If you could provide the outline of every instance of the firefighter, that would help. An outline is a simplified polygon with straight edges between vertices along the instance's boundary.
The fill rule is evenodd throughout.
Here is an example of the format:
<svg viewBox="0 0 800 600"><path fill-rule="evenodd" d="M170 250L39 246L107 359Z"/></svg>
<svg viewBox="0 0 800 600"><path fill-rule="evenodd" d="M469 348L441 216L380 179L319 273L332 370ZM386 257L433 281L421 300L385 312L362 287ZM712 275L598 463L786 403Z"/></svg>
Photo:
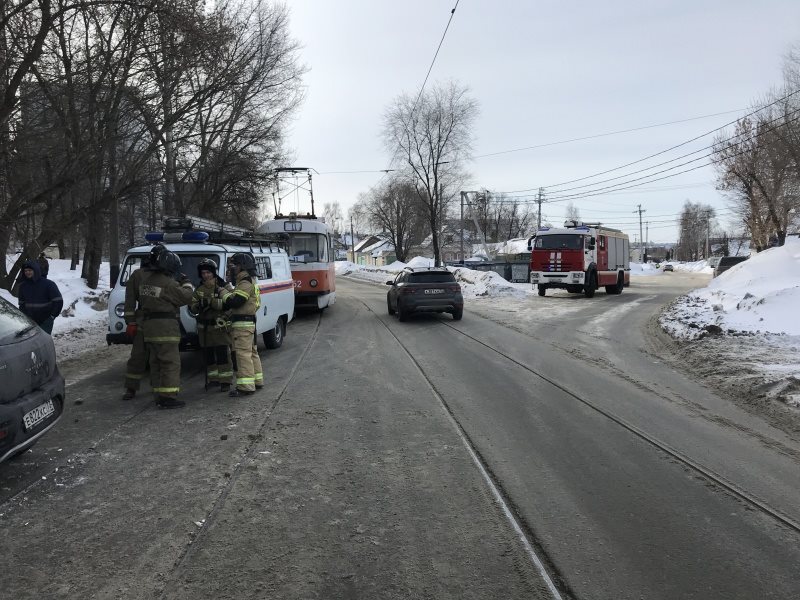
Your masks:
<svg viewBox="0 0 800 600"><path fill-rule="evenodd" d="M190 305L191 314L196 314L198 338L203 351L206 368L206 388L220 386L220 391L228 392L233 374L230 356L231 336L229 332L230 320L225 312L211 307L211 300L220 298L225 283L217 274L217 265L213 260L206 258L199 263L197 268L201 284L194 292Z"/></svg>
<svg viewBox="0 0 800 600"><path fill-rule="evenodd" d="M187 276L179 273L181 262L177 254L165 249L158 256L154 270L145 272L139 285L138 298L143 313L142 322L143 335L149 357L149 364L151 376L151 386L156 396L158 407L167 409L184 407L185 402L177 398L180 387L180 360L179 345L181 336L179 320L179 308L190 303L192 296L193 288Z"/></svg>
<svg viewBox="0 0 800 600"><path fill-rule="evenodd" d="M263 387L263 375L260 361L255 343L255 335L256 313L260 305L260 294L257 283L255 262L251 254L244 253L235 253L228 262L230 277L235 286L232 291L222 290L218 299L212 300L211 306L219 310L230 309L233 345L233 362L237 387L228 394L234 397L253 394L257 388Z"/></svg>
<svg viewBox="0 0 800 600"><path fill-rule="evenodd" d="M125 382L125 392L121 398L126 401L133 399L140 386L141 380L147 370L148 360L148 354L141 327L143 314L140 305L137 301L142 278L146 272L154 270L158 256L164 249L164 245L156 244L142 261L141 267L133 272L126 283L124 311L124 317L126 324L126 334L132 341L131 353L127 363Z"/></svg>

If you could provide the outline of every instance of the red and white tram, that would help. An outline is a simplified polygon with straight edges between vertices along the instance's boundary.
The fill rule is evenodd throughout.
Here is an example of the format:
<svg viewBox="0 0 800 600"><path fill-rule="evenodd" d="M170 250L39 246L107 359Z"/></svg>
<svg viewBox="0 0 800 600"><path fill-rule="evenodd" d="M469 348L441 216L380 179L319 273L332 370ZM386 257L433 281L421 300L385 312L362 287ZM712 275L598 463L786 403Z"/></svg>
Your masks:
<svg viewBox="0 0 800 600"><path fill-rule="evenodd" d="M311 169L294 167L276 170L276 192L278 199L275 208L276 216L260 225L255 232L262 234L284 234L287 238L287 249L295 291L295 306L300 309L309 308L321 311L335 303L335 259L333 247L333 231L322 219L318 219L314 213L314 203L311 185ZM298 173L307 174L307 182L295 183L293 191L304 189L308 192L311 202L311 212L306 213L292 212L287 215L280 212L280 175L287 174L297 180Z"/></svg>

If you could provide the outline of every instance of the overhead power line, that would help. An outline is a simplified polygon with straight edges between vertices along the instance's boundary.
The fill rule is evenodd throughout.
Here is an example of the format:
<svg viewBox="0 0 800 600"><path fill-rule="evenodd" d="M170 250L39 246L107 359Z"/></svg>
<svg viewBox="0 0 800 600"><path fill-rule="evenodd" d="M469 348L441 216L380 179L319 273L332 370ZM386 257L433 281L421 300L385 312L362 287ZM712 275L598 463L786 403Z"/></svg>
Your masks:
<svg viewBox="0 0 800 600"><path fill-rule="evenodd" d="M734 120L714 129L708 131L700 135L666 149L628 163L590 175L579 178L544 186L538 186L520 190L510 191L506 193L518 193L536 191L539 187L552 188L557 187L586 180L610 173L648 160L689 144L730 126L735 124L742 119L747 118L765 109L775 105L799 93L800 93L800 88L768 104L762 106Z"/></svg>
<svg viewBox="0 0 800 600"><path fill-rule="evenodd" d="M678 120L615 131L564 140L540 144L519 148L473 156L473 158L482 158L506 154L528 150L541 148L587 140L633 132L699 120L707 118L740 112L745 109L737 109Z"/></svg>
<svg viewBox="0 0 800 600"><path fill-rule="evenodd" d="M422 94L430 74L437 58L454 15L460 1L461 0L457 0L455 6L451 11L450 16L430 66L424 80L421 88L412 108L411 113L413 113Z"/></svg>

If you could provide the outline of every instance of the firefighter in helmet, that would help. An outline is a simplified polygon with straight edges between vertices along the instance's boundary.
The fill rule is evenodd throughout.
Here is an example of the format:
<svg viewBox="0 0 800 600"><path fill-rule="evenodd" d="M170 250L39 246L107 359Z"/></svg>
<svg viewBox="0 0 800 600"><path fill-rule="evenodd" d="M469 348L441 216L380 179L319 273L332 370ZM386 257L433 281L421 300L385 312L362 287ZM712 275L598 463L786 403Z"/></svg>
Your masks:
<svg viewBox="0 0 800 600"><path fill-rule="evenodd" d="M180 273L181 261L177 254L165 249L158 256L154 270L144 273L137 296L143 311L142 327L144 339L149 355L149 363L151 375L151 385L160 408L178 408L184 406L185 402L177 398L180 387L180 361L179 346L181 335L179 320L179 308L190 303L192 296L193 288L187 276Z"/></svg>
<svg viewBox="0 0 800 600"><path fill-rule="evenodd" d="M138 300L139 287L145 273L154 270L158 256L165 248L160 243L153 246L148 255L143 258L140 267L133 272L127 281L125 291L124 318L127 326L126 333L132 344L131 352L127 364L125 380L125 392L121 399L125 400L131 400L139 389L142 378L147 369L148 361L148 355L141 328L143 313Z"/></svg>
<svg viewBox="0 0 800 600"><path fill-rule="evenodd" d="M255 337L256 313L260 305L260 292L257 284L256 265L252 255L245 253L235 253L229 258L228 265L231 281L235 286L232 291L223 290L219 299L212 300L212 307L222 310L230 310L233 346L233 362L235 373L236 388L229 393L233 397L253 394L257 388L263 387L263 376L260 359L257 352Z"/></svg>
<svg viewBox="0 0 800 600"><path fill-rule="evenodd" d="M230 356L231 336L229 332L230 323L227 314L222 310L211 308L212 300L220 298L225 282L217 275L217 265L213 260L206 258L199 262L197 269L201 283L194 291L190 305L190 312L196 316L198 337L200 345L203 349L207 387L220 386L220 391L229 391L233 372Z"/></svg>

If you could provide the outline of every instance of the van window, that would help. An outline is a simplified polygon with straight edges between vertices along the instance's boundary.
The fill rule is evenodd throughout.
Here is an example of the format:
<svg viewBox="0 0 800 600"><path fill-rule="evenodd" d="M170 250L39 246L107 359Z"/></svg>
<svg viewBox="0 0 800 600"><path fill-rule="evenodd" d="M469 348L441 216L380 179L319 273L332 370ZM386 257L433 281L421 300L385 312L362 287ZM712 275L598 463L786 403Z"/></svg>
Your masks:
<svg viewBox="0 0 800 600"><path fill-rule="evenodd" d="M119 278L119 282L122 287L126 286L128 280L133 272L134 271L141 267L142 260L147 257L144 255L128 255L121 270Z"/></svg>
<svg viewBox="0 0 800 600"><path fill-rule="evenodd" d="M273 274L272 272L271 261L269 257L257 257L255 258L257 277L260 279L271 279Z"/></svg>
<svg viewBox="0 0 800 600"><path fill-rule="evenodd" d="M191 254L177 253L180 259L182 264L180 272L187 276L195 287L199 286L201 282L197 269L200 262L205 259L211 259L218 265L217 273L220 278L225 279L226 264L222 264L220 268L220 259L218 255L214 254ZM179 274L176 274L176 279L179 279Z"/></svg>

